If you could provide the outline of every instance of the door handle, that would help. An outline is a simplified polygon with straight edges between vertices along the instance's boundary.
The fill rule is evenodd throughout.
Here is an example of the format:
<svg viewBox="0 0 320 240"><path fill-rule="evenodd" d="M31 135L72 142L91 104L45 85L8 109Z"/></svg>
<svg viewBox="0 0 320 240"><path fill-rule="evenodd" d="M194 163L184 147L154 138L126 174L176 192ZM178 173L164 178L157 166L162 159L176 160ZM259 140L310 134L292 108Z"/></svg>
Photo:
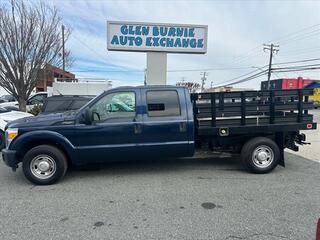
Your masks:
<svg viewBox="0 0 320 240"><path fill-rule="evenodd" d="M179 131L182 132L186 132L187 130L187 123L185 122L180 122L179 125Z"/></svg>
<svg viewBox="0 0 320 240"><path fill-rule="evenodd" d="M137 134L141 134L142 130L142 124L135 123L134 126L134 133Z"/></svg>

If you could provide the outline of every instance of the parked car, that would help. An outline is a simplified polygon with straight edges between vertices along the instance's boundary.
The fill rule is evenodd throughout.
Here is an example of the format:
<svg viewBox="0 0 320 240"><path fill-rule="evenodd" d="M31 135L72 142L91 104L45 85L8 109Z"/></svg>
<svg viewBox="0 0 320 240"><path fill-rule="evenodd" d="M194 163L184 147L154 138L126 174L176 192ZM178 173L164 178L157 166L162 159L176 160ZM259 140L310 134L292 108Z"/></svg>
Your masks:
<svg viewBox="0 0 320 240"><path fill-rule="evenodd" d="M8 107L0 107L0 150L2 150L5 146L5 127L9 122L26 117L34 116L32 114L10 109L14 107Z"/></svg>
<svg viewBox="0 0 320 240"><path fill-rule="evenodd" d="M93 99L93 96L54 96L46 98L43 105L41 114L53 113L58 112L63 112L73 110L78 110L92 99Z"/></svg>
<svg viewBox="0 0 320 240"><path fill-rule="evenodd" d="M284 149L289 148L298 152L298 144L304 144L306 137L299 130L308 130L317 128L312 116L307 110L313 108L312 102L308 102L307 96L313 95L313 90L288 90L254 91L190 94L186 88L170 86L144 86L142 87L122 87L109 90L96 97L77 111L69 111L62 113L45 114L34 117L17 120L8 124L6 128L6 149L2 150L3 159L8 166L15 170L21 162L24 175L27 179L36 184L53 184L63 177L70 165L82 165L91 163L114 162L130 158L147 158L152 160L158 157L185 157L192 156L196 149L206 149L224 151L232 151L238 153L245 168L254 173L267 173L271 171L279 164L284 166ZM227 101L227 99L240 99L240 101Z"/></svg>
<svg viewBox="0 0 320 240"><path fill-rule="evenodd" d="M0 98L0 103L9 102L13 102L17 101L12 95L6 94L8 95L2 95Z"/></svg>
<svg viewBox="0 0 320 240"><path fill-rule="evenodd" d="M38 105L42 105L44 101L48 96L48 93L46 92L38 92L28 98L26 109L27 107L27 111L28 111L34 107L32 106ZM19 105L18 101L14 100L16 101L11 101L0 103L0 107L19 107Z"/></svg>

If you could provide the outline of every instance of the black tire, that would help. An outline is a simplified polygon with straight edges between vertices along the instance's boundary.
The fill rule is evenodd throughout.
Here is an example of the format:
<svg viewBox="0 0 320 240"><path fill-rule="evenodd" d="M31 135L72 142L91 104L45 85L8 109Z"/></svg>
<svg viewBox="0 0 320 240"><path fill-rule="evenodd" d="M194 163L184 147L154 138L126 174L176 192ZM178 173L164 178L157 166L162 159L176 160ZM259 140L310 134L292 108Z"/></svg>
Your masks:
<svg viewBox="0 0 320 240"><path fill-rule="evenodd" d="M48 185L53 184L63 178L67 170L68 166L66 157L64 153L59 149L53 146L49 145L41 145L36 147L35 147L28 151L25 155L23 159L23 172L26 178L31 182L37 185ZM44 172L42 173L40 169L36 164L37 160L41 162L49 162L54 164L49 168L47 177Z"/></svg>
<svg viewBox="0 0 320 240"><path fill-rule="evenodd" d="M3 148L4 150L5 146L5 133L4 132L0 130L0 150L1 152Z"/></svg>
<svg viewBox="0 0 320 240"><path fill-rule="evenodd" d="M263 174L268 173L274 169L279 163L280 159L280 151L278 145L272 140L268 138L262 137L257 137L251 139L243 145L241 152L241 160L246 169L254 173ZM266 157L270 161L261 161L256 155L260 152L265 152L261 154L266 153Z"/></svg>

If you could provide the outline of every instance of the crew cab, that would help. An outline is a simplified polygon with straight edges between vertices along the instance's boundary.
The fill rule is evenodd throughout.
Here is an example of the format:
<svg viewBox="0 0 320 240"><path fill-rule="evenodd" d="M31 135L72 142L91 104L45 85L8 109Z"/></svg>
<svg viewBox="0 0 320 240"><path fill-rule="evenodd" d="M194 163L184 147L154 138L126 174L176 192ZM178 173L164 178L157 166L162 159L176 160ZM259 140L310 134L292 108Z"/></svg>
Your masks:
<svg viewBox="0 0 320 240"><path fill-rule="evenodd" d="M2 151L4 162L14 170L22 163L23 172L26 178L36 184L53 184L63 177L69 165L83 165L92 163L113 162L134 158L148 158L185 157L192 156L196 149L208 149L218 151L231 151L239 154L244 166L250 171L256 173L267 173L274 169L278 164L284 165L284 149L289 148L298 152L297 144L303 144L306 136L298 130L316 129L316 125L313 121L313 116L308 113L308 109L313 108L312 103L308 101L308 96L312 95L312 90L286 90L233 92L217 93L200 93L190 94L186 88L173 86L142 86L140 87L124 87L116 88L106 91L89 102L79 110L37 116L26 118L9 123L6 130L6 149Z"/></svg>

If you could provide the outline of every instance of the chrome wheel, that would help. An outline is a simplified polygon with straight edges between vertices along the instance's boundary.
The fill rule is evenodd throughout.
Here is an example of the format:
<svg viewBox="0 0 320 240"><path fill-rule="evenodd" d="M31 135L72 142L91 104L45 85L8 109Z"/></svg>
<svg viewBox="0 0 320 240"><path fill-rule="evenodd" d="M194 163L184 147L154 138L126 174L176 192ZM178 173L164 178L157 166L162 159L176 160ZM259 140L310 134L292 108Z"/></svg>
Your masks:
<svg viewBox="0 0 320 240"><path fill-rule="evenodd" d="M262 146L258 146L253 152L252 158L254 165L260 168L266 168L271 165L271 164L274 160L274 154L273 150L269 147L265 145L260 145Z"/></svg>
<svg viewBox="0 0 320 240"><path fill-rule="evenodd" d="M56 163L54 159L51 156L43 154L41 155L39 155L32 159L32 160L30 163L30 167L32 174L36 177L40 179L47 179L51 177L56 171Z"/></svg>

